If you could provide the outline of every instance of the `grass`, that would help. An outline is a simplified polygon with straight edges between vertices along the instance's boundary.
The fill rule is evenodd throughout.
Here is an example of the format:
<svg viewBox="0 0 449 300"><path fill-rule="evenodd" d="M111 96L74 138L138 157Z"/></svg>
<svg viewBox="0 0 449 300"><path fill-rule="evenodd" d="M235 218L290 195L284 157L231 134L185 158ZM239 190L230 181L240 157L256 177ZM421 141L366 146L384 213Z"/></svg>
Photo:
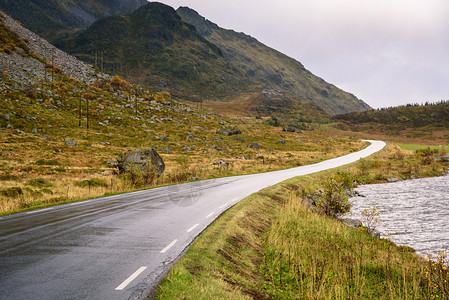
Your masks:
<svg viewBox="0 0 449 300"><path fill-rule="evenodd" d="M412 144L398 144L399 147L404 150L415 151L419 150L423 150L427 148L429 148L433 150L435 149L441 151L446 151L446 147L442 146L430 145Z"/></svg>
<svg viewBox="0 0 449 300"><path fill-rule="evenodd" d="M198 239L162 282L155 299L355 299L448 299L448 261L443 251L436 262L417 256L410 247L398 246L386 239L375 239L364 230L353 230L336 219L311 211L301 196L321 189L335 171L354 173L357 182L384 182L379 173L386 177L399 176L403 178L420 175L425 176L438 175L449 167L448 163L433 163L419 167L421 157L413 152L404 152L399 146L390 144L384 151L350 166L331 172L326 172L292 179L254 194L238 203L212 224ZM409 167L420 174L410 172Z"/></svg>

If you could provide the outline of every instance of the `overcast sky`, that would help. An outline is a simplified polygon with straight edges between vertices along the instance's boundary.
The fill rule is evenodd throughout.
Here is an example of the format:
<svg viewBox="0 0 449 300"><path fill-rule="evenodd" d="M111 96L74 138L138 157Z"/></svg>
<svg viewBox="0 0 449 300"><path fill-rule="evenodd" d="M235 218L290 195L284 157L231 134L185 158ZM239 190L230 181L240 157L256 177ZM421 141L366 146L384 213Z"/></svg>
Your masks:
<svg viewBox="0 0 449 300"><path fill-rule="evenodd" d="M159 0L175 8L187 6L197 11L203 16L222 27L251 35L263 43L296 59L317 76L353 94L375 108L400 105L408 103L445 100L449 100L449 0L242 0L213 1L209 0Z"/></svg>

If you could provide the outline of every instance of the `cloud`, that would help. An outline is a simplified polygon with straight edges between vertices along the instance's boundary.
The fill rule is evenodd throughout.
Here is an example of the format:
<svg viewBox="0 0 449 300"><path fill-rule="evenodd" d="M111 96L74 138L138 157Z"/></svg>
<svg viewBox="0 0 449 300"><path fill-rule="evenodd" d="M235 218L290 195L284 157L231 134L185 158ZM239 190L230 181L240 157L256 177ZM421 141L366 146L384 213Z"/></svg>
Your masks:
<svg viewBox="0 0 449 300"><path fill-rule="evenodd" d="M449 85L445 83L449 76L449 36L446 31L449 26L449 1L445 0L293 0L252 0L242 1L233 0L212 2L205 0L163 0L163 2L176 8L181 5L190 7L220 26L249 34L265 44L278 50L298 60L314 73L328 81L354 94L372 106L378 107L404 104L411 101L420 102L449 99Z"/></svg>

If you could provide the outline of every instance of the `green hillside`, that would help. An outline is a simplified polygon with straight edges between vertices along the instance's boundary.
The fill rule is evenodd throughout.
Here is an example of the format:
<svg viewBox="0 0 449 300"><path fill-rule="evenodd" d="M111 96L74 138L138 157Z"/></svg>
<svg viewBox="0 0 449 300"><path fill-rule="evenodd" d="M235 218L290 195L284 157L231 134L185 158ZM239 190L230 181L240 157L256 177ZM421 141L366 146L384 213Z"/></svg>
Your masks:
<svg viewBox="0 0 449 300"><path fill-rule="evenodd" d="M77 30L86 28L95 21L103 17L128 13L147 3L147 0L16 0L12 1L8 0L0 0L0 8L11 16L24 24L24 26L48 40L53 41L58 37L70 34Z"/></svg>
<svg viewBox="0 0 449 300"><path fill-rule="evenodd" d="M201 37L192 26L183 22L174 9L168 6L158 3L150 3L128 15L105 18L95 23L86 30L73 38L57 43L59 47L90 63L95 64L95 51L104 51L104 70L111 73L118 73L139 83L161 90L168 88L183 93L198 93L206 88L209 96L215 96L222 97L231 93L237 93L242 91L246 85L238 80L245 77L223 59L221 51L214 45Z"/></svg>
<svg viewBox="0 0 449 300"><path fill-rule="evenodd" d="M221 29L207 21L204 26L199 26L195 20L205 19L192 10L184 8L177 11L170 7L159 3L149 3L134 12L124 16L110 17L98 21L82 32L71 38L58 41L57 46L85 61L95 65L95 52L104 51L104 67L107 72L120 74L133 81L158 90L170 89L174 95L180 94L184 98L197 99L203 97L215 100L227 100L249 93L259 93L265 90L278 90L301 102L313 102L331 114L363 110L369 108L364 102L315 76L304 68L299 62L272 49L245 35ZM99 62L97 54L97 66Z"/></svg>

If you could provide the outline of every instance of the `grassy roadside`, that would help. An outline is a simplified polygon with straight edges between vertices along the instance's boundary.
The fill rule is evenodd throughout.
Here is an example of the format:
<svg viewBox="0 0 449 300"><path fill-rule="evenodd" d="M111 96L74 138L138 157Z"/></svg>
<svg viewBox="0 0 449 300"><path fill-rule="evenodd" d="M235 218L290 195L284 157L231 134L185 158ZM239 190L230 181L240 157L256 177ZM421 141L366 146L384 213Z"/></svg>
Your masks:
<svg viewBox="0 0 449 300"><path fill-rule="evenodd" d="M440 258L440 264L431 263L416 255L411 248L398 246L386 240L376 239L362 231L350 229L335 219L310 211L299 196L308 191L315 191L321 188L335 170L289 180L250 196L237 204L216 221L211 226L193 245L186 254L172 269L166 279L161 283L156 299L358 299L447 299L449 292L447 261L443 254ZM360 183L384 182L387 177L409 178L440 175L449 165L445 162L434 160L438 155L434 153L431 162L420 152L404 152L400 147L390 144L383 152L340 170L354 174Z"/></svg>

